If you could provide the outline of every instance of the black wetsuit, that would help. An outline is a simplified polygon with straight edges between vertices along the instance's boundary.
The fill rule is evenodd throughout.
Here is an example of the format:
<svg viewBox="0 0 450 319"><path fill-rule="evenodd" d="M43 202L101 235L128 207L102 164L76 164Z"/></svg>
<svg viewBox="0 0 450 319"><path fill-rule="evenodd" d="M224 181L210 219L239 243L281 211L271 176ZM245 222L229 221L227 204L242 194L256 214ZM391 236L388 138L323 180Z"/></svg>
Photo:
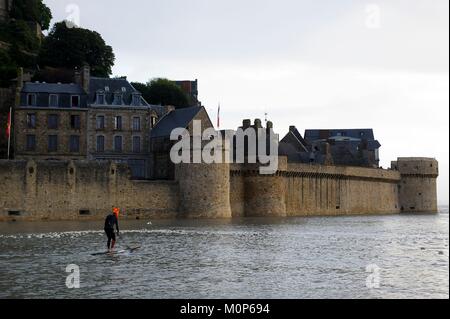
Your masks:
<svg viewBox="0 0 450 319"><path fill-rule="evenodd" d="M114 230L114 226L116 227L118 234L119 232L118 220L114 214L111 214L106 217L105 222L104 230L108 238L107 245L108 249L110 249L111 244L111 240L116 241L116 236Z"/></svg>

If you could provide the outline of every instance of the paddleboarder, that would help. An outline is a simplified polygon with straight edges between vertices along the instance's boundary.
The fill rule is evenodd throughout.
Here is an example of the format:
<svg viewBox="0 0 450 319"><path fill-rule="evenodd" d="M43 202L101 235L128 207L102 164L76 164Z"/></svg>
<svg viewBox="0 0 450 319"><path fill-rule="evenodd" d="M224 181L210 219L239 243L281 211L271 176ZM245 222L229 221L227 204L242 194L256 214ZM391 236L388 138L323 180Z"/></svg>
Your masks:
<svg viewBox="0 0 450 319"><path fill-rule="evenodd" d="M115 207L112 208L112 213L107 216L105 220L105 223L104 230L106 234L108 239L107 242L107 247L109 252L111 252L114 248L116 241L116 234L114 230L114 225L116 228L117 232L117 236L119 236L119 230L118 221L120 210L119 208Z"/></svg>

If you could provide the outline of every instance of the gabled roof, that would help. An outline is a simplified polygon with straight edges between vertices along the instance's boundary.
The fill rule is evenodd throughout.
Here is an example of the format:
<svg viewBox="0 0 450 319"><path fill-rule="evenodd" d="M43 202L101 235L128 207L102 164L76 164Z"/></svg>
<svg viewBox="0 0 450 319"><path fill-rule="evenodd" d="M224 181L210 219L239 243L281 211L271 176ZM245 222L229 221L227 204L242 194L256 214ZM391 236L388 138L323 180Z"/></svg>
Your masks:
<svg viewBox="0 0 450 319"><path fill-rule="evenodd" d="M151 138L160 137L169 137L173 129L178 128L187 128L188 126L199 112L204 108L202 107L191 107L185 108L177 109L167 114L159 121L155 127L151 132Z"/></svg>
<svg viewBox="0 0 450 319"><path fill-rule="evenodd" d="M297 135L294 131L290 130L287 134L281 141L282 142L290 145L295 148L297 152L308 152L307 144L305 142L301 136L297 136ZM298 134L298 130L296 130Z"/></svg>
<svg viewBox="0 0 450 319"><path fill-rule="evenodd" d="M37 93L60 94L65 94L84 95L86 94L80 85L74 83L70 84L49 83L33 82L25 82L21 92L25 93Z"/></svg>

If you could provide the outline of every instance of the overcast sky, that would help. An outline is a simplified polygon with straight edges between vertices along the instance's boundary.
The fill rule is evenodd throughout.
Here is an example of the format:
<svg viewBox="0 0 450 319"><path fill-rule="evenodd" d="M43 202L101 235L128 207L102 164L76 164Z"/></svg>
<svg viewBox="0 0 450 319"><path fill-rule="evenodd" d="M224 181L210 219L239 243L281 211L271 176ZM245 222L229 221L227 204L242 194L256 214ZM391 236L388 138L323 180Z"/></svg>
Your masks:
<svg viewBox="0 0 450 319"><path fill-rule="evenodd" d="M172 79L198 79L200 99L215 120L217 107L220 101L222 128L238 128L243 118L263 118L266 112L275 125L275 130L283 136L291 125L296 125L301 132L308 128L373 128L382 146L380 152L383 166L388 167L397 156L413 156L436 157L440 162L439 197L440 203L449 203L449 0L375 0L371 1L355 0L204 0L44 0L53 12L54 22L68 18L79 21L80 26L98 31L113 48L116 55L115 75L127 75L131 81L144 81L156 77L166 77Z"/></svg>

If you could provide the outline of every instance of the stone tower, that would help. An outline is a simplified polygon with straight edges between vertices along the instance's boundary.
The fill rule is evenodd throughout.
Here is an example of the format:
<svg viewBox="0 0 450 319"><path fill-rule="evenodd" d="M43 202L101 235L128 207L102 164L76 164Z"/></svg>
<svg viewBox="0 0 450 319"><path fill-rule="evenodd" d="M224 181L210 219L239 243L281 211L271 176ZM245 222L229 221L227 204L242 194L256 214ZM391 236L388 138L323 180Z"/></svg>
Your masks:
<svg viewBox="0 0 450 319"><path fill-rule="evenodd" d="M259 164L246 164L244 170L245 206L245 216L248 217L260 216L269 217L285 217L287 213L285 199L285 191L286 193L284 178L282 174L287 168L287 157L279 157L278 169L276 173L269 175L262 175L259 171Z"/></svg>
<svg viewBox="0 0 450 319"><path fill-rule="evenodd" d="M203 163L184 163L175 165L175 177L179 184L179 192L180 196L179 211L181 218L232 218L230 202L230 165L227 163L219 163L207 164Z"/></svg>
<svg viewBox="0 0 450 319"><path fill-rule="evenodd" d="M392 163L391 168L399 171L401 175L401 181L399 185L399 200L401 212L436 213L438 212L437 201L437 178L439 174L438 161L431 158L398 158L398 160Z"/></svg>

